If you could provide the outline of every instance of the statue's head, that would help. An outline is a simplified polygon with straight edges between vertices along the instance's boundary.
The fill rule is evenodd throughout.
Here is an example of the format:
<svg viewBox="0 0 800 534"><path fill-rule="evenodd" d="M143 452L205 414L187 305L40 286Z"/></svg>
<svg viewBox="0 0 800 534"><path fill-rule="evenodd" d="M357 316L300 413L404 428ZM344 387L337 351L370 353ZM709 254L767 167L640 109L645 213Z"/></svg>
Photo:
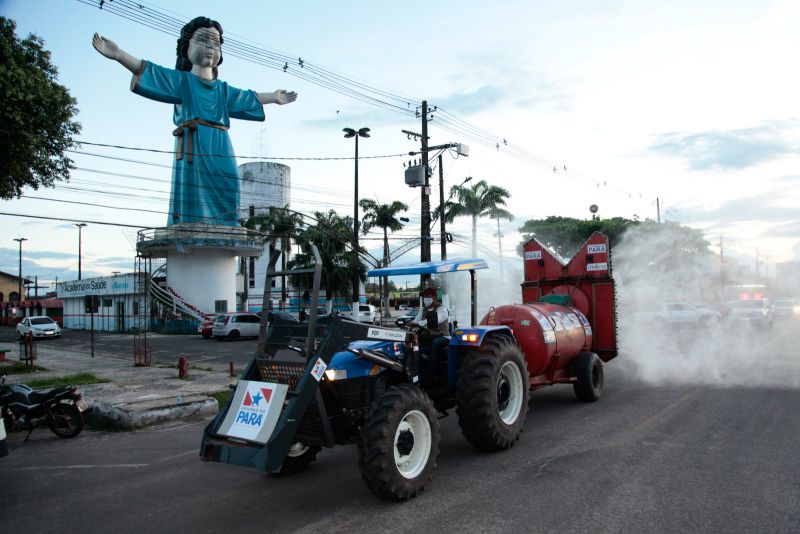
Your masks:
<svg viewBox="0 0 800 534"><path fill-rule="evenodd" d="M207 66L213 67L213 72L215 79L217 75L217 66L223 62L221 47L223 40L222 35L223 31L219 23L206 17L196 17L182 28L180 37L177 42L176 54L177 53L176 70L190 71L195 63L200 64L207 62Z"/></svg>

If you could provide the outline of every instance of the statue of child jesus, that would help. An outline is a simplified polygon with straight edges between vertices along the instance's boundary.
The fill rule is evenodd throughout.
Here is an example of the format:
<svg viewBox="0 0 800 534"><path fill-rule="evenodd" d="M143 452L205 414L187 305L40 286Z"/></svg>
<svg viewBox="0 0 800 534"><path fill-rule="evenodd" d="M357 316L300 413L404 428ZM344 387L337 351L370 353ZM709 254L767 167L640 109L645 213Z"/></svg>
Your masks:
<svg viewBox="0 0 800 534"><path fill-rule="evenodd" d="M176 138L168 224L201 223L234 226L238 224L239 196L239 176L233 149L228 133L231 118L260 121L265 121L263 105L273 103L281 105L293 102L297 97L296 93L282 90L266 93L238 89L217 78L217 66L222 63L222 29L219 23L204 17L197 17L184 26L178 39L176 69L170 69L134 57L118 47L114 42L97 34L93 38L93 46L103 56L117 61L134 74L130 89L135 93L156 101L174 104L173 120L176 127L173 134Z"/></svg>

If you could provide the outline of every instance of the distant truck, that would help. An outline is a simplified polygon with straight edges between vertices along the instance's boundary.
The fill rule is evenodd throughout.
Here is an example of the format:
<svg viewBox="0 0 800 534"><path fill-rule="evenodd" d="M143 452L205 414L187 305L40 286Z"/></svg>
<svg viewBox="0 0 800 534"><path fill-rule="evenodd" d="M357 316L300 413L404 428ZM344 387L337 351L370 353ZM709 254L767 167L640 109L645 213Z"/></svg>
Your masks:
<svg viewBox="0 0 800 534"><path fill-rule="evenodd" d="M655 310L641 311L633 314L634 320L644 322L657 321L672 324L704 324L712 322L717 322L722 318L719 312L706 308L688 303L678 302L663 302Z"/></svg>

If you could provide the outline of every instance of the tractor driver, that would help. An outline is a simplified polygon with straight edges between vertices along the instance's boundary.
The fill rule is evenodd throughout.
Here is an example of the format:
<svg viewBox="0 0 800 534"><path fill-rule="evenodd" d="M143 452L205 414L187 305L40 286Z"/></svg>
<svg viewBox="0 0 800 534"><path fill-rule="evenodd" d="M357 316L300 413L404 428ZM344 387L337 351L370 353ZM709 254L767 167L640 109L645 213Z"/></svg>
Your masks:
<svg viewBox="0 0 800 534"><path fill-rule="evenodd" d="M429 385L434 383L437 366L441 352L449 345L449 313L446 307L438 302L436 288L430 287L422 292L423 306L413 321L408 322L411 327L418 326L424 328L421 342L428 341L430 348L428 357L427 378Z"/></svg>

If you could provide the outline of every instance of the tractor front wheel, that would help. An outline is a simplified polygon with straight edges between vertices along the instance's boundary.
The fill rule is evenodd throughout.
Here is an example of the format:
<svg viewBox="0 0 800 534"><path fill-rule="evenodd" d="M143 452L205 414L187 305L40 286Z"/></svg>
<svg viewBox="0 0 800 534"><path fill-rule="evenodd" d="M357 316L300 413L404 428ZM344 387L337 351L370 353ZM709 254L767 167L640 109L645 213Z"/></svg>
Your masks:
<svg viewBox="0 0 800 534"><path fill-rule="evenodd" d="M482 346L464 354L459 376L457 392L457 412L459 424L466 439L476 448L486 451L496 451L510 448L518 439L523 429L529 403L529 391L527 363L520 349L512 339L501 337L489 337Z"/></svg>
<svg viewBox="0 0 800 534"><path fill-rule="evenodd" d="M290 448L283 462L281 469L277 474L279 476L286 476L298 473L308 468L310 464L314 462L321 449L320 446L310 445L300 442L295 442Z"/></svg>
<svg viewBox="0 0 800 534"><path fill-rule="evenodd" d="M573 373L576 380L573 384L574 391L579 400L586 402L593 402L599 400L602 394L604 381L604 377L602 361L597 355L591 352L582 352L573 363Z"/></svg>
<svg viewBox="0 0 800 534"><path fill-rule="evenodd" d="M403 501L417 496L424 488L425 483L430 480L435 469L439 448L440 435L436 409L428 396L417 387L405 384L390 389L375 402L362 432L359 447L359 461L362 477L371 491L379 497L390 500Z"/></svg>

